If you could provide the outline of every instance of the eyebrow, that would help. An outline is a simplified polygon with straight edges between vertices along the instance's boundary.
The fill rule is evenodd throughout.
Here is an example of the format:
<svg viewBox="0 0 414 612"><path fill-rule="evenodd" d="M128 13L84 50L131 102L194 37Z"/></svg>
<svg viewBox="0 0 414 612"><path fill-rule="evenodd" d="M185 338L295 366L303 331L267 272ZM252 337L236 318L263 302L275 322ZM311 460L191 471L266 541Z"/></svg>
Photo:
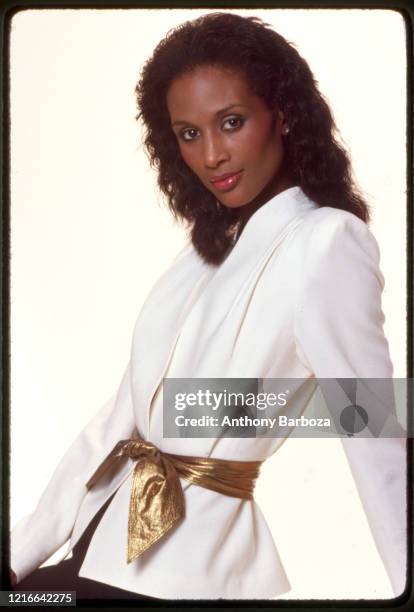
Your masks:
<svg viewBox="0 0 414 612"><path fill-rule="evenodd" d="M216 118L217 117L235 107L245 107L245 105L240 103L233 103L217 111L215 114ZM179 120L177 120L172 123L172 126L179 125L191 125L191 122L187 121Z"/></svg>

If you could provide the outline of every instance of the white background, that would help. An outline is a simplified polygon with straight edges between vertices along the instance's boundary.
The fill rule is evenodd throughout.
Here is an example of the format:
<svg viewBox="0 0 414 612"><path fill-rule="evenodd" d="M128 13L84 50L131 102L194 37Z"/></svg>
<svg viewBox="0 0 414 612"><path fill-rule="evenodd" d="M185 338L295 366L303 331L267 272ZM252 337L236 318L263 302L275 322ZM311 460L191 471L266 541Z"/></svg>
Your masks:
<svg viewBox="0 0 414 612"><path fill-rule="evenodd" d="M184 242L183 230L173 224L155 187L155 176L140 145L140 130L135 120L134 89L142 64L168 29L209 10L64 10L26 10L13 17L11 43L11 381L12 389L11 525L32 509L59 460L71 441L116 389L129 356L132 329L141 306L151 286ZM373 208L372 230L380 243L382 268L386 281L383 303L395 377L405 377L405 270L405 40L403 19L397 12L377 10L251 10L233 12L262 17L293 43L306 58L334 112L340 132L351 151L356 177ZM293 589L281 598L327 598L392 597L390 585L374 544L339 440L288 440L264 467L256 496L268 520Z"/></svg>

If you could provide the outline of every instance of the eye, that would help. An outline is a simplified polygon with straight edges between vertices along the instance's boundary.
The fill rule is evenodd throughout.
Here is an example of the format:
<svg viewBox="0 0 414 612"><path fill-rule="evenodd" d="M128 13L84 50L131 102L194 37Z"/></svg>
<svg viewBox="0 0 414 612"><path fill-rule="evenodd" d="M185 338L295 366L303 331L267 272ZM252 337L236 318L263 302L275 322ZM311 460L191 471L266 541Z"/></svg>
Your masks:
<svg viewBox="0 0 414 612"><path fill-rule="evenodd" d="M194 128L186 128L180 132L180 138L185 141L190 141L194 140L197 136L199 131Z"/></svg>
<svg viewBox="0 0 414 612"><path fill-rule="evenodd" d="M241 117L233 116L224 120L224 121L221 127L227 131L234 130L240 128L244 123L244 119ZM229 127L224 127L227 126Z"/></svg>

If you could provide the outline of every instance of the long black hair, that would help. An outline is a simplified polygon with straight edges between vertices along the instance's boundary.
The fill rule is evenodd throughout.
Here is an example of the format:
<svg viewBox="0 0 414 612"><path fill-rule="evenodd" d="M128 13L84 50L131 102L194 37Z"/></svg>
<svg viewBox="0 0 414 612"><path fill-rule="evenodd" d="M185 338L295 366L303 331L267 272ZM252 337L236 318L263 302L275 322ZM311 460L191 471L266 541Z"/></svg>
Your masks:
<svg viewBox="0 0 414 612"><path fill-rule="evenodd" d="M329 107L319 91L311 70L292 44L257 17L244 17L230 13L211 13L194 20L186 22L169 32L157 46L152 56L144 65L136 89L138 116L143 122L145 130L144 143L152 165L158 172L158 183L175 218L186 221L190 229L192 242L202 258L212 264L220 264L232 248L240 220L240 210L217 205L217 199L203 185L182 159L176 137L171 127L166 101L168 88L176 77L201 65L215 65L234 69L248 80L251 90L265 102L269 109L282 111L290 132L284 139L285 164L295 184L299 185L306 195L322 207L329 206L347 210L366 222L369 218L369 211L353 180L350 161L344 148L338 140L336 127Z"/></svg>

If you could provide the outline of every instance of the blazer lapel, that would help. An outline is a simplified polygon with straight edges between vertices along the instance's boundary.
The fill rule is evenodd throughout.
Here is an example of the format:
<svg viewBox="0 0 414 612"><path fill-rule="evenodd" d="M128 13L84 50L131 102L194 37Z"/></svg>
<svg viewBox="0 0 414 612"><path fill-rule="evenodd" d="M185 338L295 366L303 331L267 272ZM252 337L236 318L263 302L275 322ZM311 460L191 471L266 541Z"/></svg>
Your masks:
<svg viewBox="0 0 414 612"><path fill-rule="evenodd" d="M225 377L231 363L230 342L226 342L226 333L230 339L234 334L234 326L239 327L242 323L235 309L239 300L251 291L266 261L300 221L301 215L316 205L307 199L299 187L293 187L276 196L261 208L250 218L234 248L224 262L218 267L205 264L190 245L187 250L158 281L146 302L138 320L134 335L132 383L137 423L140 434L149 437L152 416L151 405L164 376L179 378ZM209 344L220 328L220 351L209 351Z"/></svg>
<svg viewBox="0 0 414 612"><path fill-rule="evenodd" d="M168 373L169 377L181 378L192 377L225 377L231 364L232 339L235 335L235 328L239 329L242 324L241 312L237 307L238 303L251 293L260 276L261 271L270 257L287 236L301 221L302 214L316 205L306 198L299 187L294 187L279 194L257 211L247 223L240 238L227 258L208 279L182 325ZM220 352L210 356L211 340L220 333Z"/></svg>
<svg viewBox="0 0 414 612"><path fill-rule="evenodd" d="M140 313L134 330L131 354L131 364L132 394L137 427L141 436L147 439L149 432L150 407L169 362L181 328L191 307L214 268L204 263L193 250L192 245L188 245L184 251L155 285L148 297Z"/></svg>

